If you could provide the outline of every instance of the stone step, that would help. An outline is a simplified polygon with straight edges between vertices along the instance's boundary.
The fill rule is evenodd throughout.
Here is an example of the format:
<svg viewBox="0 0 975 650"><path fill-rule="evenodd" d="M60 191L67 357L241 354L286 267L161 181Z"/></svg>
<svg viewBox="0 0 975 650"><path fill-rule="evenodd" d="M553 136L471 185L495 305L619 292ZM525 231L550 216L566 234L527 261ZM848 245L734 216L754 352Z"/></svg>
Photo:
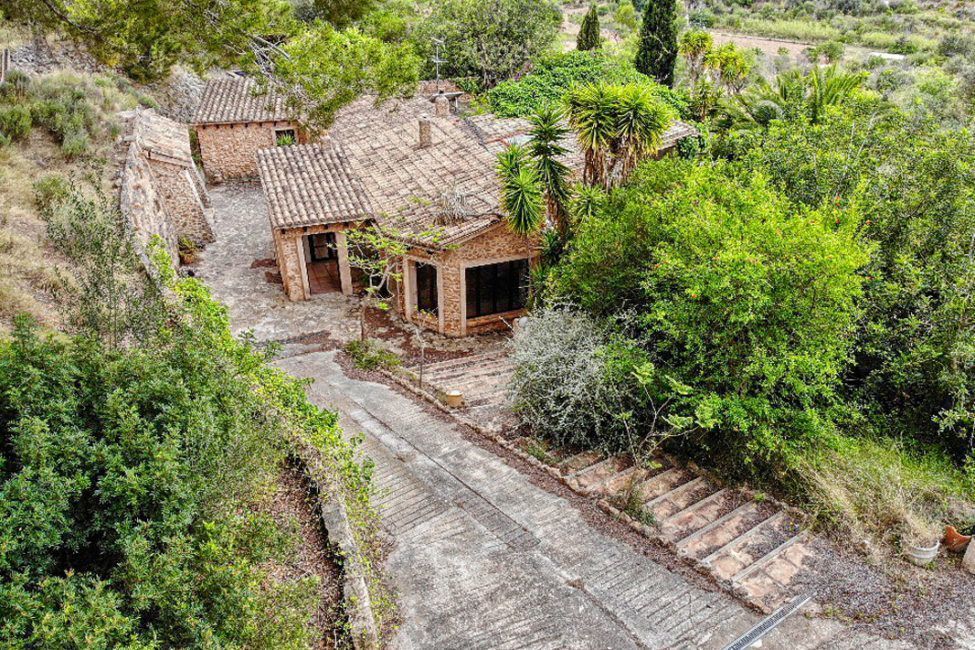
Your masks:
<svg viewBox="0 0 975 650"><path fill-rule="evenodd" d="M647 468L636 465L631 466L607 478L599 485L594 487L593 491L603 496L612 496L625 491L637 485L647 477L650 472Z"/></svg>
<svg viewBox="0 0 975 650"><path fill-rule="evenodd" d="M773 515L762 511L760 504L753 501L749 501L730 512L694 535L693 539L687 540L681 540L680 548L688 556L700 560L706 567L723 552L732 548L743 536L751 534L752 530L766 521Z"/></svg>
<svg viewBox="0 0 975 650"><path fill-rule="evenodd" d="M814 556L808 545L808 533L804 531L783 543L765 563L751 574L741 578L735 586L739 594L766 611L771 611L783 604L789 597L787 586L804 568L806 560Z"/></svg>
<svg viewBox="0 0 975 650"><path fill-rule="evenodd" d="M433 382L447 382L462 385L475 385L484 381L490 381L499 385L506 384L511 376L510 368L492 365L473 364L469 367L451 369L444 371L434 368L424 368L424 379Z"/></svg>
<svg viewBox="0 0 975 650"><path fill-rule="evenodd" d="M583 451L583 452L573 455L568 458L560 465L563 472L571 474L582 470L599 462L603 459L603 454L596 451Z"/></svg>
<svg viewBox="0 0 975 650"><path fill-rule="evenodd" d="M424 374L431 374L443 376L453 372L461 371L472 368L479 368L487 366L498 367L500 364L513 369L512 363L505 357L492 354L478 355L466 356L434 363L424 364ZM417 363L409 367L413 370L419 370L419 364Z"/></svg>
<svg viewBox="0 0 975 650"><path fill-rule="evenodd" d="M676 542L676 546L683 555L694 558L703 558L713 549L719 549L738 537L752 527L754 521L761 521L755 501L747 501L703 527Z"/></svg>
<svg viewBox="0 0 975 650"><path fill-rule="evenodd" d="M779 511L741 536L721 553L711 559L707 564L716 577L726 580L731 580L747 567L751 565L794 534L784 529L783 525L786 520L784 513Z"/></svg>
<svg viewBox="0 0 975 650"><path fill-rule="evenodd" d="M693 479L693 475L685 469L671 467L666 469L643 480L636 488L636 497L643 503L650 501L672 490L676 487Z"/></svg>
<svg viewBox="0 0 975 650"><path fill-rule="evenodd" d="M663 521L716 491L716 488L702 477L698 477L675 488L669 494L665 494L643 505L652 512L656 521Z"/></svg>
<svg viewBox="0 0 975 650"><path fill-rule="evenodd" d="M721 489L658 522L665 537L672 540L682 539L691 533L711 523L729 510L728 505L736 496L733 491L726 489Z"/></svg>
<svg viewBox="0 0 975 650"><path fill-rule="evenodd" d="M628 456L613 456L580 471L574 473L567 477L567 481L572 488L585 494L589 494L599 485L609 478L619 473L630 465L631 461Z"/></svg>

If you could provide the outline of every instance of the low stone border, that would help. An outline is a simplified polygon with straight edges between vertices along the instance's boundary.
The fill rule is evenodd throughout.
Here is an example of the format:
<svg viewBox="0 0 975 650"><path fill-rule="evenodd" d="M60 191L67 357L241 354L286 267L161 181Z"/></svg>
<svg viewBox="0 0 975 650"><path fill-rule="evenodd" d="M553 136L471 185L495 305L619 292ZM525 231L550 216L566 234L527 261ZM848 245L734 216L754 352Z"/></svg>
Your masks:
<svg viewBox="0 0 975 650"><path fill-rule="evenodd" d="M686 558L677 553L674 545L652 527L634 518L614 505L606 498L595 499L588 490L582 489L557 467L548 464L528 453L512 441L485 428L462 413L447 406L442 395L432 393L417 386L417 375L407 370L381 368L380 373L403 388L422 398L452 418L509 451L534 467L546 472L569 489L583 497L592 498L600 509L645 537L660 543L674 551L686 563ZM679 463L667 453L663 457L674 466L681 465L696 475L703 477L717 485L723 484L713 474L693 463ZM806 515L794 507L767 496L766 500L800 521L807 521ZM718 580L720 585L733 593L755 610L766 613L763 608L753 602L732 585ZM737 488L748 500L755 499L756 492L748 487ZM712 575L697 562L687 562L693 569L705 576Z"/></svg>
<svg viewBox="0 0 975 650"><path fill-rule="evenodd" d="M318 504L317 513L328 535L329 542L336 546L342 558L343 594L353 646L357 650L378 650L381 646L378 628L373 611L366 572L362 562L362 552L356 542L348 515L345 500L337 491L328 489L327 470L316 457L316 452L306 443L296 441L292 459L308 480Z"/></svg>

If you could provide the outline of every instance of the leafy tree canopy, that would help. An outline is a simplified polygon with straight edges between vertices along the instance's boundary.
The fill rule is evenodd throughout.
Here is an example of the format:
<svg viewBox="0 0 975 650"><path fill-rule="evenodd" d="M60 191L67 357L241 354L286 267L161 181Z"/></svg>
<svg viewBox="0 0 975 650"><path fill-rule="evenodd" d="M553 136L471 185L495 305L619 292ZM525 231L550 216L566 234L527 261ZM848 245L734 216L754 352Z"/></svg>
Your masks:
<svg viewBox="0 0 975 650"><path fill-rule="evenodd" d="M760 174L744 174L740 167L720 164L702 167L672 158L643 165L628 185L612 193L604 206L582 221L563 264L553 274L551 294L571 301L594 313L621 318L655 365L669 368L674 379L689 387L686 395L675 395L676 403L692 410L698 427L710 433L706 443L734 448L734 457L750 461L787 459L797 447L824 434L830 423L819 409L833 400L836 383L848 360L862 282L858 272L869 260L857 237L859 218L855 210L796 208Z"/></svg>
<svg viewBox="0 0 975 650"><path fill-rule="evenodd" d="M445 61L441 68L443 74L458 77L476 77L485 88L492 87L501 81L513 76L546 50L554 41L561 23L562 15L554 0L443 0L432 3L430 16L418 26L413 39L417 48L428 61L434 54L434 40L438 39L444 42L441 54Z"/></svg>
<svg viewBox="0 0 975 650"><path fill-rule="evenodd" d="M292 4L284 0L152 0L136 3L119 0L14 0L5 7L8 17L63 31L81 42L101 61L121 68L138 80L149 81L165 77L176 64L187 65L202 73L213 67L235 67L259 74L274 83L312 127L326 126L337 109L360 93L369 92L382 96L414 90L419 62L404 45L389 45L376 36L366 36L348 24L367 17L368 2L321 2L321 14L328 22L304 23L297 19Z"/></svg>

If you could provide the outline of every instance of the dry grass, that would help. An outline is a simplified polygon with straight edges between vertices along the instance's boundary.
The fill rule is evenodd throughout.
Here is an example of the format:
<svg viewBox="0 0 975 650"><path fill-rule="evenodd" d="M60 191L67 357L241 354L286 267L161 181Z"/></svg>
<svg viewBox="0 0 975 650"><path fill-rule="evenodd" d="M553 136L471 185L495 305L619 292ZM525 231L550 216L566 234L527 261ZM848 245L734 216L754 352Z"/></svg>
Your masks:
<svg viewBox="0 0 975 650"><path fill-rule="evenodd" d="M927 544L939 540L946 524L965 526L975 523L975 493L971 477L939 452L907 449L895 440L845 439L811 462L804 472L814 505L822 516L850 536L850 540L875 553L897 548L902 544Z"/></svg>
<svg viewBox="0 0 975 650"><path fill-rule="evenodd" d="M90 130L91 145L85 155L68 159L52 134L37 125L26 140L0 149L0 333L10 330L14 316L27 312L43 324L55 327L62 324L57 298L58 293L72 284L73 275L70 262L54 248L48 237L46 224L35 201L34 183L43 177L54 174L85 184L93 182L109 191L109 179L113 171L111 162L114 143L119 131L116 113L138 105L138 97L124 81L104 76L82 76L66 70L37 77L31 81L37 92L50 96L60 88L81 88L92 108L94 117Z"/></svg>

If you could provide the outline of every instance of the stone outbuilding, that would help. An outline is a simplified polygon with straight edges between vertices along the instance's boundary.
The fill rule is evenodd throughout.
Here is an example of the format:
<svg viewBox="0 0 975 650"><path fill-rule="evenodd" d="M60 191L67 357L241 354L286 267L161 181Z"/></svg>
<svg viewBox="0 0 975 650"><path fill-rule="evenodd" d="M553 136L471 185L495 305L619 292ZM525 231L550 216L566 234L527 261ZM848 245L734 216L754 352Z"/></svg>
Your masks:
<svg viewBox="0 0 975 650"><path fill-rule="evenodd" d="M283 98L272 92L264 93L254 80L246 77L235 76L210 80L205 87L193 124L197 136L205 175L209 181L216 183L233 180L256 180L258 176L256 156L257 151L264 148L306 142L307 138L295 120L290 117Z"/></svg>
<svg viewBox="0 0 975 650"><path fill-rule="evenodd" d="M215 240L209 222L211 213L210 200L201 176L193 161L187 127L160 115L153 110L136 109L120 115L125 124L125 160L121 177L122 204L125 215L138 238L145 243L154 235L161 237L175 260L181 247L201 247Z"/></svg>
<svg viewBox="0 0 975 650"><path fill-rule="evenodd" d="M502 216L496 166L497 154L507 145L527 139L528 123L523 120L504 120L488 115L463 120L453 113L450 98L442 94L391 101L377 107L374 98L364 97L340 111L326 138L312 144L264 149L258 153L258 168L267 203L277 259L285 289L291 300L303 300L323 291L354 291L356 276L348 261L347 230L370 222L407 245L407 253L395 261L401 280L390 287L394 306L404 319L448 336L463 336L504 328L525 311L529 273L539 254L537 238L517 235ZM573 139L567 139L566 164L579 171L584 160ZM679 124L664 139L665 147L675 147L684 126Z"/></svg>

